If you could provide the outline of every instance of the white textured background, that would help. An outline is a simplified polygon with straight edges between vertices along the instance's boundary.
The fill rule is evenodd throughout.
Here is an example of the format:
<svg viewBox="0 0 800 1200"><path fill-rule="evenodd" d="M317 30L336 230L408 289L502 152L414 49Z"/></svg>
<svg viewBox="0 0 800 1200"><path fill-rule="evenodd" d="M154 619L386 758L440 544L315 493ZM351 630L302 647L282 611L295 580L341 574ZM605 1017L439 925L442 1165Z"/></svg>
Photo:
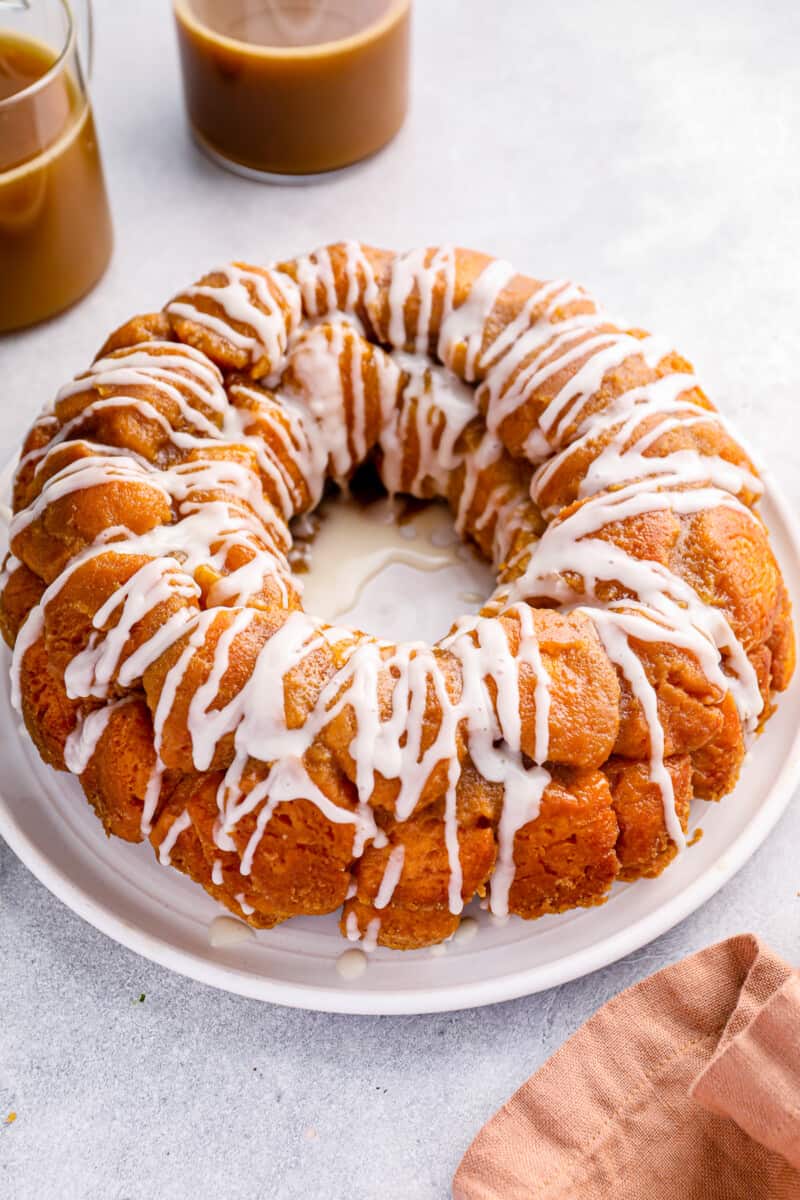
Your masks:
<svg viewBox="0 0 800 1200"><path fill-rule="evenodd" d="M451 240L495 252L540 276L574 276L635 322L668 335L695 362L712 396L744 426L793 502L800 500L798 468L800 145L800 8L791 0L573 1L567 4L512 0L417 0L413 108L402 134L381 156L321 186L280 190L241 181L207 164L189 144L183 125L176 51L167 0L99 0L95 105L116 223L116 257L102 285L78 308L45 327L0 342L0 450L9 455L38 405L91 356L108 330L136 311L154 307L209 265L233 256L269 260L347 235L396 247ZM706 908L660 940L609 969L546 994L474 1012L416 1018L352 1018L310 1014L244 1001L178 978L118 947L64 909L0 843L0 1120L13 1108L19 1119L0 1129L0 1195L6 1200L195 1200L424 1198L445 1196L458 1158L480 1125L520 1082L604 1000L643 975L722 936L753 928L796 962L800 955L800 811L795 804L753 861Z"/></svg>

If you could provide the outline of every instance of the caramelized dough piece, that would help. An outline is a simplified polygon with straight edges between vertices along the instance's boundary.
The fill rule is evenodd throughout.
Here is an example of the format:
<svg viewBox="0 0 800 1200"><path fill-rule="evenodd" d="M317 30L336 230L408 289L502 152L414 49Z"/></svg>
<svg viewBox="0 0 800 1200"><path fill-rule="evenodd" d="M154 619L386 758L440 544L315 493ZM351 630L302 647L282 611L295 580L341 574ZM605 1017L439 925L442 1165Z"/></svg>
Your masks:
<svg viewBox="0 0 800 1200"><path fill-rule="evenodd" d="M548 761L559 765L597 767L608 758L618 734L619 689L616 677L590 620L581 613L562 614L547 610L533 610L531 618L541 656L549 681L549 730ZM535 675L529 664L523 664L521 671L522 695L520 709L523 751L534 761L536 756L536 720ZM513 654L520 650L520 629L518 619L513 611L500 617ZM592 679L592 688L583 686L586 679Z"/></svg>
<svg viewBox="0 0 800 1200"><path fill-rule="evenodd" d="M580 906L585 907L602 903L620 867L616 849L619 830L607 777L598 770L561 770L555 772L543 795L538 817L521 828L516 834L513 847L516 870L509 894L509 911L528 919Z"/></svg>
<svg viewBox="0 0 800 1200"><path fill-rule="evenodd" d="M770 684L775 691L783 691L788 687L794 672L796 661L796 651L791 612L791 602L783 579L779 578L778 594L774 611L774 619L772 630L766 643L770 661Z"/></svg>
<svg viewBox="0 0 800 1200"><path fill-rule="evenodd" d="M127 450L162 468L184 459L184 449L198 443L205 448L211 439L218 437L229 402L222 385L222 375L212 362L185 345L168 341L149 341L122 347L95 361L90 369L57 394L54 411L59 424L58 439L85 439L100 445Z"/></svg>
<svg viewBox="0 0 800 1200"><path fill-rule="evenodd" d="M303 798L275 805L260 837L247 874L242 873L247 848L266 800L238 822L235 831L236 853L221 851L214 841L213 830L219 816L218 793L224 779L219 772L193 779L186 779L171 796L168 807L154 827L150 839L157 850L177 817L186 812L192 824L179 838L171 855L175 864L240 915L263 928L298 914L327 914L342 905L350 880L354 824L329 820L314 803ZM265 777L263 769L256 764L246 775L240 801ZM214 863L219 862L218 883L214 884ZM256 911L247 913L241 900ZM343 802L350 799L341 793Z"/></svg>
<svg viewBox="0 0 800 1200"><path fill-rule="evenodd" d="M265 496L277 511L282 512L286 519L312 509L321 499L322 486L309 478L304 466L313 455L313 430L297 409L281 402L275 394L242 376L233 375L228 385L228 395L241 423L242 434L260 443L258 467ZM293 452L287 456L287 447Z"/></svg>
<svg viewBox="0 0 800 1200"><path fill-rule="evenodd" d="M677 848L667 832L664 816L665 800L660 788L650 777L649 766L646 762L630 762L613 757L604 768L612 793L612 803L619 827L619 834L615 848L620 864L619 879L627 881L659 875L677 853ZM686 832L692 795L692 764L688 755L666 758L665 763L672 782L675 806L682 829Z"/></svg>
<svg viewBox="0 0 800 1200"><path fill-rule="evenodd" d="M34 502L25 513L26 522L14 521L11 527L11 552L47 583L53 582L73 557L96 541L109 528L120 527L138 535L170 522L172 515L170 500L163 489L133 459L120 457L111 476L101 478L97 471L97 455L90 446L80 443L66 443L55 461L50 462L52 471Z"/></svg>
<svg viewBox="0 0 800 1200"><path fill-rule="evenodd" d="M601 490L610 472L615 471L615 485L628 483L666 469L668 464L656 461L673 455L672 467L679 472L688 461L687 454L694 452L709 460L716 458L735 466L751 478L751 482L735 489L743 503L751 506L760 495L755 468L745 453L723 426L711 416L703 421L703 409L711 409L710 403L699 388L692 386L693 376L686 376L686 388L675 399L681 410L668 416L650 412L647 406L632 409L628 420L629 432L624 436L625 424L602 410L595 417L597 428L567 444L560 454L540 468L532 483L532 491L542 511L551 516L588 494ZM610 459L604 467L606 455Z"/></svg>
<svg viewBox="0 0 800 1200"><path fill-rule="evenodd" d="M169 341L172 336L171 324L166 314L162 312L137 315L125 322L110 334L97 353L95 361L106 357L115 351L151 341Z"/></svg>
<svg viewBox="0 0 800 1200"><path fill-rule="evenodd" d="M31 611L40 601L46 587L41 579L22 563L15 560L9 555L5 560L3 573L4 577L0 589L0 631L8 646L13 647L20 629Z"/></svg>
<svg viewBox="0 0 800 1200"><path fill-rule="evenodd" d="M289 277L299 286L304 314L310 317L321 317L340 311L355 316L364 328L368 337L382 342L373 321L373 307L376 297L382 296L389 284L394 253L354 243L337 243L296 259L279 263L278 270Z"/></svg>
<svg viewBox="0 0 800 1200"><path fill-rule="evenodd" d="M719 706L720 724L714 736L692 751L691 756L693 794L703 800L718 801L736 785L745 753L745 746L738 713L732 694L728 693Z"/></svg>
<svg viewBox="0 0 800 1200"><path fill-rule="evenodd" d="M187 772L195 770L195 748L189 722L194 697L207 684L215 663L217 647L241 616L241 611L218 608L205 611L194 629L190 629L155 661L144 673L145 692L151 711L157 711L165 687L172 696L168 680L173 667L180 671L180 688L176 690L168 711L163 713L162 758L167 766ZM286 623L289 614L273 609L269 611L253 610L245 627L239 630L227 659L227 668L218 680L216 696L209 696L208 712L220 711L232 705L250 683L256 665L265 647ZM323 643L302 658L301 664L282 681L284 710L289 728L300 728L324 685L335 671L339 659L335 649ZM214 744L211 759L198 769L219 770L229 766L234 756L234 730L226 730ZM270 685L280 687L280 680L272 680Z"/></svg>
<svg viewBox="0 0 800 1200"><path fill-rule="evenodd" d="M113 835L130 842L142 841L143 811L155 763L152 722L147 706L141 698L132 697L120 705L112 708L94 751L81 777L83 790L109 836ZM159 789L151 820L156 819L168 789L163 781Z"/></svg>
<svg viewBox="0 0 800 1200"><path fill-rule="evenodd" d="M323 466L325 475L344 481L376 445L381 431L398 400L403 374L393 360L379 347L374 346L345 323L318 325L298 336L289 354L281 383L282 394L304 409L313 432L308 435L331 449Z"/></svg>
<svg viewBox="0 0 800 1200"><path fill-rule="evenodd" d="M49 660L44 637L40 637L25 649L19 665L19 679L22 716L26 727L43 761L58 770L65 770L64 750L67 739L77 725L85 705L67 696L62 677Z"/></svg>
<svg viewBox="0 0 800 1200"><path fill-rule="evenodd" d="M439 801L406 821L387 824L390 841L384 846L369 845L355 867L356 894L344 905L340 928L346 936L355 929L366 935L372 921L379 923L378 944L405 950L445 939L455 931L461 918L449 909L450 861L444 833L444 800ZM462 875L460 894L465 904L477 893L483 894L496 860L496 846L493 827L498 818L502 797L501 789L487 785L469 762L462 771L457 790L459 864ZM400 872L390 894L381 895L382 886L391 882L391 861L397 863L397 855L402 855Z"/></svg>
<svg viewBox="0 0 800 1200"><path fill-rule="evenodd" d="M100 699L110 690L117 693L141 685L142 671L126 669L126 664L173 618L184 613L190 619L187 610L197 606L197 590L182 572L143 555L116 553L110 548L83 561L73 570L46 604L44 618L47 653L53 668L63 676L79 670ZM162 581L161 599L139 615L134 585L146 572L151 586ZM93 652L90 662L81 665L78 656L91 644ZM114 641L114 653L103 656L104 642L110 636Z"/></svg>
<svg viewBox="0 0 800 1200"><path fill-rule="evenodd" d="M299 322L299 296L292 280L270 269L234 262L231 266L206 274L192 287L174 297L164 309L178 339L195 347L224 369L244 371L255 379L269 375L285 352L289 335Z"/></svg>

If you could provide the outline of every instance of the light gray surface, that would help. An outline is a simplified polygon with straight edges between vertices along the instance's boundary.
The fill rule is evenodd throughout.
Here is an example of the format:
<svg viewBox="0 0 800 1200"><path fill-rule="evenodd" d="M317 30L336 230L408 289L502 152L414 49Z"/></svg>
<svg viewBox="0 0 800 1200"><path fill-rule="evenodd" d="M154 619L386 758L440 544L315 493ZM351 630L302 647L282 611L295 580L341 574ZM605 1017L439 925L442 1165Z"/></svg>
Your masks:
<svg viewBox="0 0 800 1200"><path fill-rule="evenodd" d="M108 276L87 302L47 327L0 342L0 445L10 453L37 406L94 352L106 331L136 311L154 307L206 266L236 256L264 261L345 235L397 247L450 239L498 253L536 274L579 278L616 310L676 340L725 411L738 418L794 503L800 500L796 410L800 293L797 285L800 182L800 10L792 3L727 2L538 4L528 0L418 0L413 113L397 141L375 160L313 189L275 189L242 181L207 164L189 145L183 128L175 47L166 0L100 1L95 104L116 222L117 250ZM15 1109L17 1121L0 1129L0 1195L9 1200L181 1200L185 1197L394 1198L444 1197L459 1157L480 1124L605 998L669 961L726 935L753 928L794 961L800 960L800 808L795 804L751 863L704 909L659 941L603 972L543 995L473 1012L418 1018L346 1018L295 1012L230 997L174 976L110 942L65 909L0 845L0 1119Z"/></svg>

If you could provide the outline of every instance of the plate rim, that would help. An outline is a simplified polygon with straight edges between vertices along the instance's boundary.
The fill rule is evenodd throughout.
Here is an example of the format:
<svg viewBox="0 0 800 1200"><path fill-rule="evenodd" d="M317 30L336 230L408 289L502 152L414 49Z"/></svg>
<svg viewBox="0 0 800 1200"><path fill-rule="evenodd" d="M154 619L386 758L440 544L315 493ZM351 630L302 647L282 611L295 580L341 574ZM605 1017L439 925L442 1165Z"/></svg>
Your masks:
<svg viewBox="0 0 800 1200"><path fill-rule="evenodd" d="M217 962L146 931L101 905L81 884L63 872L21 828L4 793L0 787L0 835L32 874L58 899L89 924L128 949L161 966L199 982L244 997L308 1011L370 1016L417 1015L466 1010L515 999L568 983L614 963L678 925L722 888L760 847L788 806L800 781L800 727L798 723L770 792L735 840L721 852L720 858L675 896L625 928L601 937L599 941L548 963L515 969L507 974L475 981L377 991L352 986L336 987L275 979L228 963ZM770 470L757 463L764 487L764 496L785 531L787 546L800 558L800 525ZM0 475L0 484L11 467L10 463Z"/></svg>

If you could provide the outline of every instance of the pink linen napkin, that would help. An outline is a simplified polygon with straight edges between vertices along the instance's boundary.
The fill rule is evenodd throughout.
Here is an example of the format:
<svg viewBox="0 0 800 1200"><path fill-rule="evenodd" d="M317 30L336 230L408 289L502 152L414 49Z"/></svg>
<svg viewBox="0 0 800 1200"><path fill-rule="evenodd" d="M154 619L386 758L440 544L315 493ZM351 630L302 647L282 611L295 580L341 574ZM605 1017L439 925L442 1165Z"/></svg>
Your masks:
<svg viewBox="0 0 800 1200"><path fill-rule="evenodd" d="M800 975L753 935L741 935L711 947L661 971L612 999L575 1033L481 1130L462 1159L454 1180L454 1200L800 1200Z"/></svg>

